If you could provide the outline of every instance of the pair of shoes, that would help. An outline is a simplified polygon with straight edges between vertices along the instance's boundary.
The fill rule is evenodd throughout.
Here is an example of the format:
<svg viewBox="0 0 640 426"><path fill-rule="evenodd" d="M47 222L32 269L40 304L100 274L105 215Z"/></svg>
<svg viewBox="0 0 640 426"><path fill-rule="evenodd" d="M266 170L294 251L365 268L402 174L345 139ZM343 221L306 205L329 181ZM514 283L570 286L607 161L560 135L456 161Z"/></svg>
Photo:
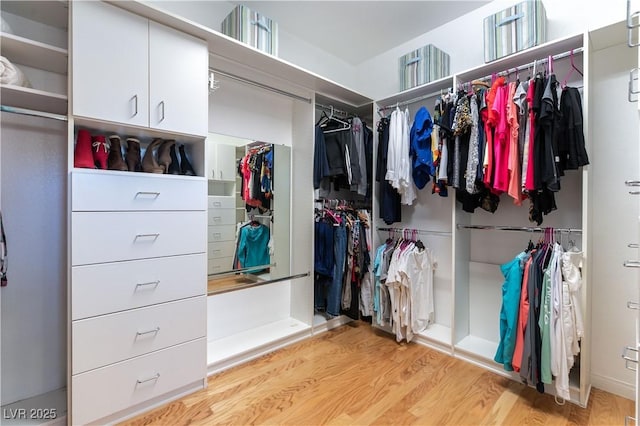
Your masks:
<svg viewBox="0 0 640 426"><path fill-rule="evenodd" d="M184 145L179 145L180 158L179 162L176 152L176 141L172 139L168 140L163 140L156 137L148 147L142 160L142 168L144 172L155 173L195 176L195 173L191 165L186 156Z"/></svg>
<svg viewBox="0 0 640 426"><path fill-rule="evenodd" d="M129 170L128 166L123 158L121 144L121 138L117 135L109 135L110 149L109 154L107 162L107 168L110 170L116 170L125 171Z"/></svg>
<svg viewBox="0 0 640 426"><path fill-rule="evenodd" d="M76 144L74 151L74 167L81 168L90 168L107 169L107 161L110 151L110 146L104 135L98 135L92 136L88 130L81 129L78 132Z"/></svg>

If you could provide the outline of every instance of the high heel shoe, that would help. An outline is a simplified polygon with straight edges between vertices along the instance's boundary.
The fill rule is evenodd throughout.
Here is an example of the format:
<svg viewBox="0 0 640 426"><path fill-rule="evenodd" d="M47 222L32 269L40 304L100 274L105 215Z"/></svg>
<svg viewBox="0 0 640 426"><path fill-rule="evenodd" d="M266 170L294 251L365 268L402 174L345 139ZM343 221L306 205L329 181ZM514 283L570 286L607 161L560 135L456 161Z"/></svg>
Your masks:
<svg viewBox="0 0 640 426"><path fill-rule="evenodd" d="M142 172L141 157L141 152L140 143L138 139L132 138L127 138L127 144L126 161L127 167L130 172Z"/></svg>
<svg viewBox="0 0 640 426"><path fill-rule="evenodd" d="M93 159L95 164L98 169L107 169L107 161L109 154L109 146L104 135L98 135L92 137L92 147Z"/></svg>
<svg viewBox="0 0 640 426"><path fill-rule="evenodd" d="M89 131L82 129L78 130L76 145L74 149L74 167L79 168L86 168L95 169L95 164L93 159L91 135Z"/></svg>
<svg viewBox="0 0 640 426"><path fill-rule="evenodd" d="M159 165L154 155L154 150L160 146L164 141L158 137L151 142L147 148L144 156L142 160L142 171L149 173L156 173L161 174L164 172L164 168Z"/></svg>
<svg viewBox="0 0 640 426"><path fill-rule="evenodd" d="M127 171L128 169L127 165L123 159L121 148L121 138L117 135L109 136L110 145L110 149L107 163L109 170L114 170Z"/></svg>
<svg viewBox="0 0 640 426"><path fill-rule="evenodd" d="M179 175L181 174L180 165L177 155L176 150L175 144L171 144L170 150L171 164L169 165L168 174Z"/></svg>
<svg viewBox="0 0 640 426"><path fill-rule="evenodd" d="M187 158L185 153L185 149L184 145L180 145L179 147L180 159L180 164L181 174L183 175L192 176L196 176L196 174L193 168Z"/></svg>
<svg viewBox="0 0 640 426"><path fill-rule="evenodd" d="M175 145L176 141L174 140L166 140L158 149L158 162L161 167L163 167L163 173L167 174L172 163L172 158L170 154L170 149Z"/></svg>

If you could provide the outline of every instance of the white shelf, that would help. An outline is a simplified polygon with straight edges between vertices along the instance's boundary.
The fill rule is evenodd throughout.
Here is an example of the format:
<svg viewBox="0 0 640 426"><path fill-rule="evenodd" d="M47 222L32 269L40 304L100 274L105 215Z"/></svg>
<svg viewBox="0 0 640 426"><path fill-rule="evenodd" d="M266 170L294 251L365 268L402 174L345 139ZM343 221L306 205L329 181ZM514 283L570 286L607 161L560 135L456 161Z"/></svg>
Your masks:
<svg viewBox="0 0 640 426"><path fill-rule="evenodd" d="M10 85L0 84L0 96L2 105L28 109L56 114L67 115L67 110L68 100L66 95L57 94L36 89Z"/></svg>
<svg viewBox="0 0 640 426"><path fill-rule="evenodd" d="M456 344L456 350L460 350L484 359L492 361L498 348L498 343L478 337L469 335Z"/></svg>
<svg viewBox="0 0 640 426"><path fill-rule="evenodd" d="M207 359L208 365L217 364L266 346L304 332L310 330L310 326L302 322L292 318L281 320L242 332L220 339L208 341L207 348Z"/></svg>
<svg viewBox="0 0 640 426"><path fill-rule="evenodd" d="M68 29L68 1L54 0L38 1L34 0L24 1L11 1L5 0L0 3L0 9L4 12L11 13L50 26L64 29Z"/></svg>
<svg viewBox="0 0 640 426"><path fill-rule="evenodd" d="M4 32L0 32L0 43L2 47L2 54L14 64L20 64L39 69L65 75L67 74L68 66L68 51L61 48Z"/></svg>
<svg viewBox="0 0 640 426"><path fill-rule="evenodd" d="M451 328L446 326L435 323L428 326L427 329L419 333L418 335L423 338L434 341L446 345L451 345L451 338L452 334L451 332Z"/></svg>

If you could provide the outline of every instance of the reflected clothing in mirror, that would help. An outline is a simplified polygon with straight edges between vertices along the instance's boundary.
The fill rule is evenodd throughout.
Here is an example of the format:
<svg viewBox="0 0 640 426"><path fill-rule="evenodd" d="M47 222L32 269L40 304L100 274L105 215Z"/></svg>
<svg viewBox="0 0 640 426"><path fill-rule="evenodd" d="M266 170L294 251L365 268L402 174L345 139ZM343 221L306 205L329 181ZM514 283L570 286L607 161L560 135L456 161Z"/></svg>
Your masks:
<svg viewBox="0 0 640 426"><path fill-rule="evenodd" d="M234 267L241 269L270 264L270 255L269 251L270 231L268 227L259 223L252 221L241 227L239 231Z"/></svg>
<svg viewBox="0 0 640 426"><path fill-rule="evenodd" d="M242 180L242 184L241 195L246 204L247 212L253 208L257 208L262 212L270 210L273 197L273 173L274 159L272 145L266 145L259 148L250 149L246 155L240 161L238 167L238 173Z"/></svg>

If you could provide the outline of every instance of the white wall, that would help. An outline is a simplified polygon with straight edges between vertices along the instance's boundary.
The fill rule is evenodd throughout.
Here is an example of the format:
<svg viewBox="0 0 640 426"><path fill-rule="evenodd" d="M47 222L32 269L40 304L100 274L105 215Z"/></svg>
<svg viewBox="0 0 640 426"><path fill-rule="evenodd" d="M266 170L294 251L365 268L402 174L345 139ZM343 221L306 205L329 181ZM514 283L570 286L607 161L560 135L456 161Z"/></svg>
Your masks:
<svg viewBox="0 0 640 426"><path fill-rule="evenodd" d="M451 59L450 70L454 73L472 68L484 63L483 42L483 18L519 2L515 0L496 0L488 4L418 37L358 65L357 72L356 85L349 87L375 99L382 99L399 91L398 58L403 55L424 45L432 44L449 54ZM605 2L583 2L579 0L567 0L557 1L543 0L547 14L547 41L582 32L587 28L591 29L624 19L626 11L626 3L622 0L616 0Z"/></svg>
<svg viewBox="0 0 640 426"><path fill-rule="evenodd" d="M310 44L288 33L280 25L278 43L279 52L278 57L303 68L348 87L356 86L356 67L347 63L325 51L321 47ZM148 2L156 7L173 13L208 27L216 31L220 31L222 21L235 6L235 4L227 1L174 1L154 0Z"/></svg>

